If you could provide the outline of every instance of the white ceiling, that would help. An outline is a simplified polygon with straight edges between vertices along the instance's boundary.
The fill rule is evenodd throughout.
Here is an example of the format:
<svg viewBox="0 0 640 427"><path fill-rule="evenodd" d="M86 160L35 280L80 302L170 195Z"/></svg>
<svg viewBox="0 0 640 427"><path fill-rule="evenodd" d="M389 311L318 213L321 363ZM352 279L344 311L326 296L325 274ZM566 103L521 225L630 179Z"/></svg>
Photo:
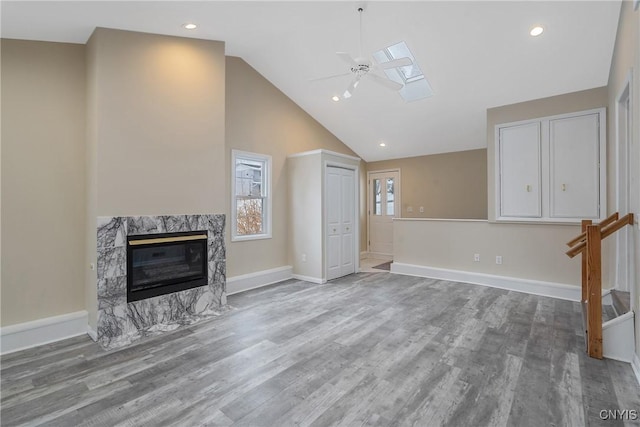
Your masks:
<svg viewBox="0 0 640 427"><path fill-rule="evenodd" d="M346 1L256 2L192 2L180 1L108 2L85 1L57 2L1 1L1 36L7 38L86 43L95 26L226 41L227 55L240 56L363 158L368 161L481 148L486 146L486 108L602 86L607 84L620 7L620 1L529 1L469 2L397 1L364 3L363 28L364 52L369 53L403 40L407 43L435 91L434 97L406 104L398 94L369 81L363 81L351 99L333 102L330 96L343 93L351 77L311 83L309 79L346 72L346 65L334 55L337 50L358 54L358 3ZM535 23L545 26L545 34L534 39L527 32ZM180 26L186 22L197 22L199 29L189 32ZM387 147L378 147L383 140Z"/></svg>

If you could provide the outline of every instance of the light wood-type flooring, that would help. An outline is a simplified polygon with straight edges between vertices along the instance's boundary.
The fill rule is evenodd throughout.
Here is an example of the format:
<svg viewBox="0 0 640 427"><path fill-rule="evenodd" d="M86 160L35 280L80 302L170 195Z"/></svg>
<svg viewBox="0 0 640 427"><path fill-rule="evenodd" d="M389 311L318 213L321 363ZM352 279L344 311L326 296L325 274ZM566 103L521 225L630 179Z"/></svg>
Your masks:
<svg viewBox="0 0 640 427"><path fill-rule="evenodd" d="M227 425L250 426L338 425L425 426L545 426L624 425L621 420L600 420L600 410L640 410L640 391L629 364L591 359L584 354L580 304L486 287L383 273L359 273L321 285L293 280L228 297L234 309L217 318L140 342L127 348L106 352L84 336L7 355L1 358L1 425L94 426L166 426Z"/></svg>

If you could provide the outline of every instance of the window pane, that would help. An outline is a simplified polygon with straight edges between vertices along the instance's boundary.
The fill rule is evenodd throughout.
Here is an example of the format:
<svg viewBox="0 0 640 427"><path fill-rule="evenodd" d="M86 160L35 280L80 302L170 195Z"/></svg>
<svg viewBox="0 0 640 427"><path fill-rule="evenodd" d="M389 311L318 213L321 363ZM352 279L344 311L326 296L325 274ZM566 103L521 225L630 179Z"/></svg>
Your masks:
<svg viewBox="0 0 640 427"><path fill-rule="evenodd" d="M374 179L373 182L374 210L373 214L376 215L382 215L381 204L381 183L379 179Z"/></svg>
<svg viewBox="0 0 640 427"><path fill-rule="evenodd" d="M387 178L386 183L386 200L387 204L386 211L386 215L391 215L392 217L395 213L394 204L394 178Z"/></svg>
<svg viewBox="0 0 640 427"><path fill-rule="evenodd" d="M236 235L244 235L259 234L263 233L263 205L264 199L236 199L237 217L237 226Z"/></svg>
<svg viewBox="0 0 640 427"><path fill-rule="evenodd" d="M264 163L260 161L255 161L241 158L237 158L235 167L236 191L236 196L248 196L259 197L263 196L262 191Z"/></svg>

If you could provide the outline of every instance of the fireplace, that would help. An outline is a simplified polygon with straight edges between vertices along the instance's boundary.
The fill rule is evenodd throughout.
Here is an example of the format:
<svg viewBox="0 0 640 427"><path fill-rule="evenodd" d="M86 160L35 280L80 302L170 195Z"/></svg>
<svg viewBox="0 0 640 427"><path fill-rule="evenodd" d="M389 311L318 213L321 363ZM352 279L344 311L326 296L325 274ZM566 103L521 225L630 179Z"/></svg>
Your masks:
<svg viewBox="0 0 640 427"><path fill-rule="evenodd" d="M202 286L207 285L208 262L207 247L208 231L196 231L140 235L131 235L127 237L127 302L132 302Z"/></svg>

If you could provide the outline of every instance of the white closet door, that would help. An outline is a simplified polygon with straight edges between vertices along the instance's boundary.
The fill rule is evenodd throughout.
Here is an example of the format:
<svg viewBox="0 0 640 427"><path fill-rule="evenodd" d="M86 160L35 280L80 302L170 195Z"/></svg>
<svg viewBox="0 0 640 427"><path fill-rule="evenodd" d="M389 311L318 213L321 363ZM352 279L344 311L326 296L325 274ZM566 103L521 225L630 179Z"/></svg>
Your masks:
<svg viewBox="0 0 640 427"><path fill-rule="evenodd" d="M327 280L350 274L355 272L355 260L354 256L355 238L355 171L336 167L327 167L326 174L326 192L325 196L327 215L326 235L327 253Z"/></svg>
<svg viewBox="0 0 640 427"><path fill-rule="evenodd" d="M598 114L590 114L581 116L550 120L549 130L550 144L550 216L561 218L565 217L578 218L599 218L599 199L598 195L600 184L599 180L600 174L599 167L600 147L598 123L599 119Z"/></svg>
<svg viewBox="0 0 640 427"><path fill-rule="evenodd" d="M342 197L341 204L341 209L342 213L341 218L342 235L341 262L341 275L344 276L355 272L354 251L355 237L354 228L355 217L354 170L341 169L341 193Z"/></svg>
<svg viewBox="0 0 640 427"><path fill-rule="evenodd" d="M500 176L500 191L501 203L500 216L507 217L527 217L536 218L542 216L541 199L541 150L540 123L527 124L501 128L499 140Z"/></svg>

